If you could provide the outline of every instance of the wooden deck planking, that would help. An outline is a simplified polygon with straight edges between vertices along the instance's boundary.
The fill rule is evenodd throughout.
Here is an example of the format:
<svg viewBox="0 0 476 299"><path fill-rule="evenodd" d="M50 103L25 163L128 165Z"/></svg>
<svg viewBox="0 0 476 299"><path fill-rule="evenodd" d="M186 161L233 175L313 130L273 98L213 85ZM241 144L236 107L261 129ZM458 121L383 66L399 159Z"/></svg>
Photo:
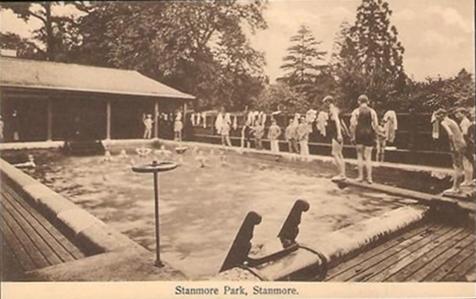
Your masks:
<svg viewBox="0 0 476 299"><path fill-rule="evenodd" d="M425 224L413 229L405 232L401 235L395 237L379 246L375 247L364 252L358 255L354 258L347 262L341 263L330 269L328 273L328 278L325 280L332 280L336 276L343 272L348 271L352 268L357 266L373 257L378 255L406 240L416 236L428 230L435 229L433 228L437 226L434 224Z"/></svg>
<svg viewBox="0 0 476 299"><path fill-rule="evenodd" d="M7 200L4 200L4 210L9 213L12 217L19 225L24 231L33 244L46 259L49 265L57 264L62 262L61 260L54 252L45 240L37 233L32 224L20 215Z"/></svg>
<svg viewBox="0 0 476 299"><path fill-rule="evenodd" d="M468 245L464 248L456 255L447 260L441 267L439 267L434 271L424 278L424 279L432 281L439 281L443 279L450 271L458 265L469 256L476 257L475 254L474 242L473 244Z"/></svg>
<svg viewBox="0 0 476 299"><path fill-rule="evenodd" d="M347 264L347 269L336 275L330 275L328 279L337 281L362 280L374 274L374 272L370 273L366 270L373 269L373 267L382 263L388 258L393 256L402 250L413 246L414 247L418 245L424 244L424 240L428 239L429 235L433 234L435 231L440 234L446 233L450 229L440 226L436 226L422 231L419 233L392 246L389 246L385 243L381 246L385 248L384 250L376 249L381 252L356 265L354 260L350 260ZM370 252L362 253L362 256L368 257Z"/></svg>
<svg viewBox="0 0 476 299"><path fill-rule="evenodd" d="M29 220L33 227L60 258L64 262L85 257L85 255L58 230L47 220L17 195L14 199L11 190L7 190L10 191L6 195L6 200L15 207L15 208L24 218Z"/></svg>
<svg viewBox="0 0 476 299"><path fill-rule="evenodd" d="M471 255L464 260L458 265L449 273L444 277L443 277L442 281L465 281L467 280L462 278L474 268L476 262L474 258L474 255Z"/></svg>
<svg viewBox="0 0 476 299"><path fill-rule="evenodd" d="M437 245L436 241L441 238L447 238L457 232L456 229L443 227L441 230L438 230L434 233L426 236L422 239L393 253L392 252L377 264L363 271L356 276L352 277L351 281L377 281L382 280L387 276L392 274L392 271L398 271L403 265L400 264L405 258L413 256L415 258L420 257L423 249L423 253L429 249L425 246L429 246L432 248Z"/></svg>
<svg viewBox="0 0 476 299"><path fill-rule="evenodd" d="M405 267L396 273L386 278L385 281L393 282L394 281L416 281L411 276L427 265L431 263L439 256L452 248L457 247L460 242L471 236L470 235L471 233L467 231L463 231L460 233L455 235L443 242L433 250L421 257L422 258L415 259L406 267Z"/></svg>
<svg viewBox="0 0 476 299"><path fill-rule="evenodd" d="M51 233L51 236L61 245L65 248L67 252L72 255L74 259L81 259L87 256L73 243L68 239L55 227L42 216L37 213L39 212L34 211L32 207L25 202L19 202L25 209L31 213L33 212L32 216L39 221L46 230Z"/></svg>
<svg viewBox="0 0 476 299"><path fill-rule="evenodd" d="M6 186L2 186L3 190L4 190L13 197L14 197L16 202L21 206L47 230L51 235L55 239L76 259L84 258L85 254L75 245L68 239L55 227L43 216L28 203L16 192L10 187L5 185Z"/></svg>
<svg viewBox="0 0 476 299"><path fill-rule="evenodd" d="M70 241L44 217L30 205L20 196L6 184L2 184L2 188L0 194L0 201L2 209L1 218L1 231L6 245L10 251L9 258L14 258L23 271L28 271L75 260L86 256L81 250Z"/></svg>
<svg viewBox="0 0 476 299"><path fill-rule="evenodd" d="M427 255L431 254L431 252L439 247L441 243L451 242L452 238L455 244L458 240L467 236L462 229L455 229L441 236L437 239L432 240L424 245L411 252L405 252L405 251L398 253L399 257L395 263L390 265L374 276L367 280L369 281L376 282L381 281L385 281L391 276L404 269L412 263L413 261L423 259Z"/></svg>
<svg viewBox="0 0 476 299"><path fill-rule="evenodd" d="M3 209L2 214L6 224L11 230L13 234L20 242L28 254L32 259L38 269L39 268L49 266L49 263L40 251L34 244L32 240L28 237L28 233L23 230L20 225L5 207L2 200L1 205ZM17 247L12 249L17 250Z"/></svg>
<svg viewBox="0 0 476 299"><path fill-rule="evenodd" d="M459 226L453 226L441 224L423 224L367 251L362 253L353 259L344 262L329 270L326 281L408 281L476 281L476 275L476 236L474 230Z"/></svg>
<svg viewBox="0 0 476 299"><path fill-rule="evenodd" d="M458 245L451 248L447 251L435 258L432 263L428 264L410 277L411 281L429 281L427 280L436 281L440 281L445 277L447 273L452 272L455 267L468 257L474 257L474 253L475 239L473 234L470 234L468 237L461 241Z"/></svg>
<svg viewBox="0 0 476 299"><path fill-rule="evenodd" d="M11 206L12 210L15 210L16 215L23 219L28 219L28 222L33 229L58 258L63 262L69 261L73 261L74 257L59 243L57 241L42 225L39 221L30 214L21 206L16 201L6 196L6 204Z"/></svg>
<svg viewBox="0 0 476 299"><path fill-rule="evenodd" d="M16 249L15 251L11 250L11 251L16 257L19 264L23 269L25 271L29 271L37 268L31 256L27 253L25 249L18 239L15 236L13 232L7 224L3 218L3 212L0 218L0 225L3 237L3 240L7 243L11 245L11 247ZM2 248L2 252L4 251Z"/></svg>

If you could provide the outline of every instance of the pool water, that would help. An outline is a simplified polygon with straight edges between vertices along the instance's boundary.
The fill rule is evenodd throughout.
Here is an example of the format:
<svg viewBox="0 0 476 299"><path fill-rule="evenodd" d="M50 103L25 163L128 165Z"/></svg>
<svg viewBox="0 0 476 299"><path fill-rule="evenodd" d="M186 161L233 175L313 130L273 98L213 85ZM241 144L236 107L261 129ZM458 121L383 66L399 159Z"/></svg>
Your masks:
<svg viewBox="0 0 476 299"><path fill-rule="evenodd" d="M342 228L407 204L406 200L384 194L351 188L339 189L330 180L334 170L333 166L315 162L276 161L237 153L206 149L189 148L184 154L158 155L159 160L170 159L181 163L177 169L160 174L160 199L161 253L164 260L193 279L200 279L217 273L241 223L248 211L255 211L263 216L263 222L256 227L253 242L255 246L275 238L296 199L304 199L310 203L310 210L303 214L298 241L310 244L316 236ZM141 158L131 152L127 158L121 158L116 154L113 161L105 161L103 156L83 157L51 156L46 159L37 159L39 166L31 174L53 189L71 200L116 229L150 250L155 251L153 183L152 175L135 173L131 169L131 165L150 162L153 157ZM204 156L206 166L201 168L196 156Z"/></svg>

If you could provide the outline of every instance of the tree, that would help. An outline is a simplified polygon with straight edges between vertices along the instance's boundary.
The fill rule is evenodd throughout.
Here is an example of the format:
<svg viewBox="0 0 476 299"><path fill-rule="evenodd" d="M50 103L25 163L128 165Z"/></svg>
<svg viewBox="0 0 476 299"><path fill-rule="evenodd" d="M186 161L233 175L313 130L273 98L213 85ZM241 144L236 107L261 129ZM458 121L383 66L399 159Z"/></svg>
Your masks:
<svg viewBox="0 0 476 299"><path fill-rule="evenodd" d="M293 114L293 113L306 111L309 107L309 103L305 100L304 96L286 84L282 82L277 82L279 83L269 85L264 88L258 97L254 98L252 105L254 109L265 111L276 111L280 110L286 114Z"/></svg>
<svg viewBox="0 0 476 299"><path fill-rule="evenodd" d="M180 2L176 1L144 2L93 2L87 9L89 13L78 20L78 29L82 37L82 44L78 49L76 58L78 62L133 69L178 89L196 95L199 99L199 108L215 108L222 105L237 109L243 108L253 95L257 95L265 78L263 74L264 59L262 54L251 48L243 32L243 26L248 26L252 31L267 28L261 12L265 7L262 2L229 1Z"/></svg>
<svg viewBox="0 0 476 299"><path fill-rule="evenodd" d="M45 59L41 52L37 51L37 46L29 40L22 38L19 35L9 32L5 33L0 33L0 48L5 49L9 49L16 50L17 57L31 59Z"/></svg>
<svg viewBox="0 0 476 299"><path fill-rule="evenodd" d="M0 4L0 9L10 10L26 22L33 18L41 22L40 28L33 31L33 40L27 45L36 49L37 57L42 57L48 60L55 61L66 61L69 57L68 52L74 44L79 43L78 36L75 31L75 25L73 17L62 16L53 14L53 8L71 4L62 4L58 2L44 2L6 2Z"/></svg>
<svg viewBox="0 0 476 299"><path fill-rule="evenodd" d="M301 25L296 35L295 35L290 38L292 45L287 49L288 53L283 59L284 63L280 68L286 72L283 77L277 79L278 81L282 81L302 94L310 101L313 97L313 91L318 77L326 67L322 63L324 56L327 52L319 50L320 41L317 41L310 30L307 26Z"/></svg>
<svg viewBox="0 0 476 299"><path fill-rule="evenodd" d="M429 78L422 82L412 82L410 90L411 90L410 98L412 106L414 106L418 111L430 112L440 108L451 110L456 107L474 107L475 95L475 82L472 74L463 69L458 72L458 75L445 79L439 77L435 79Z"/></svg>
<svg viewBox="0 0 476 299"><path fill-rule="evenodd" d="M341 30L341 38L338 42L339 48L334 69L339 80L342 94L349 106L355 105L358 94L366 93L378 109L383 109L390 97L397 95L404 91L407 80L403 67L403 58L404 48L398 40L398 33L396 27L390 24L390 17L392 13L387 2L382 0L362 0L362 4L358 7L355 24L351 27L343 26Z"/></svg>

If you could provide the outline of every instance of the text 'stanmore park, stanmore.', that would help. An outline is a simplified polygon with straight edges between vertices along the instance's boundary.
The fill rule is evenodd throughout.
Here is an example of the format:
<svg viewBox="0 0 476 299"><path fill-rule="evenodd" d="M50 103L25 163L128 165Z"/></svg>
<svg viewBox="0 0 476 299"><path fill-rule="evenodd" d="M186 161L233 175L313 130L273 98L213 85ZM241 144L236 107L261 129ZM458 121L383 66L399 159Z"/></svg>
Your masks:
<svg viewBox="0 0 476 299"><path fill-rule="evenodd" d="M0 4L0 65L1 281L98 281L179 280L397 282L476 281L476 261L474 152L475 114L474 44L464 44L474 33L473 1L395 1L373 0L337 1L231 1L65 2L4 2ZM286 294L283 288L257 288L258 294ZM440 24L439 39L435 35L430 21ZM458 44L444 44L447 36Z"/></svg>

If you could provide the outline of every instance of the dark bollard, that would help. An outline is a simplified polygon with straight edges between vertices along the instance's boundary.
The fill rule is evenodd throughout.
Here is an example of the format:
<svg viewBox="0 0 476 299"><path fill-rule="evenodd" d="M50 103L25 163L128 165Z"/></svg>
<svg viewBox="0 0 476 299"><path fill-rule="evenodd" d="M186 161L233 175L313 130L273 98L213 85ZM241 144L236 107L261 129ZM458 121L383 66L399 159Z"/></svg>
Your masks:
<svg viewBox="0 0 476 299"><path fill-rule="evenodd" d="M301 222L302 213L309 210L310 206L309 203L303 200L297 200L291 210L280 231L278 235L284 248L288 247L296 243L295 240L299 232L299 228L298 227Z"/></svg>
<svg viewBox="0 0 476 299"><path fill-rule="evenodd" d="M173 162L159 162L154 160L151 164L140 165L132 167L132 171L140 173L153 173L154 179L154 188L155 210L156 236L156 261L155 265L158 267L162 267L163 265L160 259L160 233L159 210L159 184L158 173L167 171L175 169L178 165Z"/></svg>
<svg viewBox="0 0 476 299"><path fill-rule="evenodd" d="M232 268L236 266L242 265L247 259L252 246L251 241L253 237L254 227L260 223L261 223L262 217L258 213L254 212L249 212L245 218L236 236L226 257L220 270L222 272Z"/></svg>

